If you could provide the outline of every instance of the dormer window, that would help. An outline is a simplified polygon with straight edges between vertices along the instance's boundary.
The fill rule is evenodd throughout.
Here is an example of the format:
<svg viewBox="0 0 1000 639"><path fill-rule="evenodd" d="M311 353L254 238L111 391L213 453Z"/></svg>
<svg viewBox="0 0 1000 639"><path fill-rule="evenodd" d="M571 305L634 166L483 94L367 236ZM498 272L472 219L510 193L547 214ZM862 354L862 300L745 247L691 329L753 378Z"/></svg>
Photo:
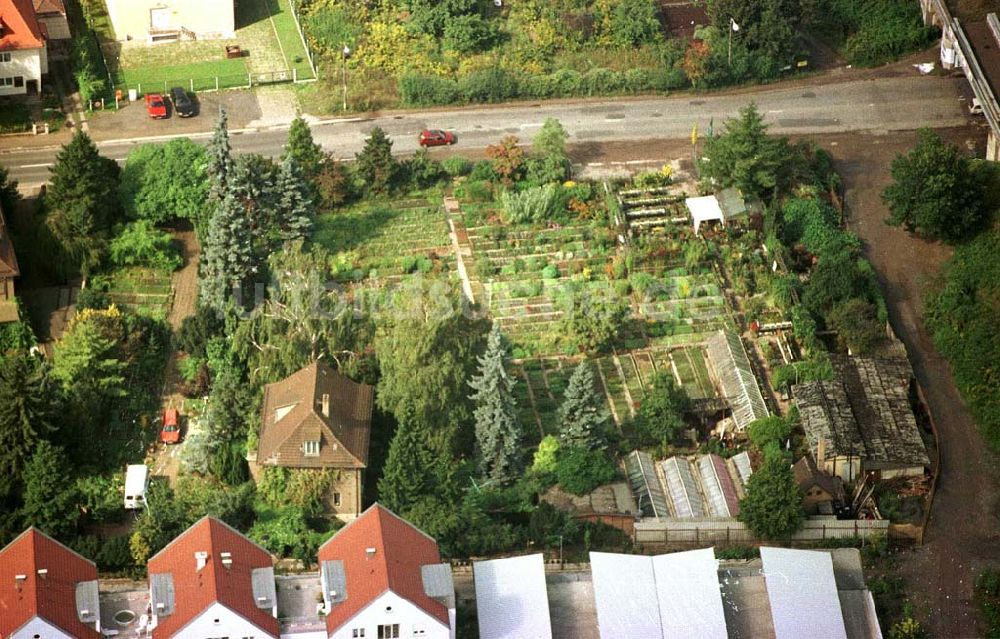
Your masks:
<svg viewBox="0 0 1000 639"><path fill-rule="evenodd" d="M320 450L320 440L308 440L303 442L303 455L307 457L315 457L319 456Z"/></svg>

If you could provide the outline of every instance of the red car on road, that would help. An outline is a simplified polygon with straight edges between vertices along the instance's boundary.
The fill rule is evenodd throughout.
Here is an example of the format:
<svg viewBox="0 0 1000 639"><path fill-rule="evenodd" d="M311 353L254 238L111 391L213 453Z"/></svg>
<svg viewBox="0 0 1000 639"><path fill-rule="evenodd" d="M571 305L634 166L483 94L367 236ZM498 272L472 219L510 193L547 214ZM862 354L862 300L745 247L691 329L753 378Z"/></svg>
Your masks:
<svg viewBox="0 0 1000 639"><path fill-rule="evenodd" d="M160 441L165 444L175 444L180 442L180 431L178 410L174 408L168 408L164 410L163 418L163 422L160 433Z"/></svg>
<svg viewBox="0 0 1000 639"><path fill-rule="evenodd" d="M424 147L450 145L456 143L456 137L452 132L435 129L428 129L421 132L418 138L418 144Z"/></svg>
<svg viewBox="0 0 1000 639"><path fill-rule="evenodd" d="M167 116L167 108L165 98L160 94L153 93L155 94L146 94L145 99L146 109L149 116L154 119L165 119Z"/></svg>

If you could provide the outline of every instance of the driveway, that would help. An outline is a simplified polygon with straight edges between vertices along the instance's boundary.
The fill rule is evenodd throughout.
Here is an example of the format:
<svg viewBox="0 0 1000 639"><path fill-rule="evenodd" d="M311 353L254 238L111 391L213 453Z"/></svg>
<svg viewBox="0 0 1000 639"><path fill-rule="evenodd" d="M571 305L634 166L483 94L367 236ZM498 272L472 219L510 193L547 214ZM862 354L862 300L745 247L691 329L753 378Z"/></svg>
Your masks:
<svg viewBox="0 0 1000 639"><path fill-rule="evenodd" d="M941 473L924 546L903 555L899 563L915 613L935 638L977 637L975 612L972 600L974 578L985 564L1000 562L1000 522L996 513L999 481L997 456L986 450L982 439L957 389L948 364L934 346L923 321L922 297L953 250L942 244L920 240L882 222L889 215L879 196L890 180L889 167L896 154L908 151L916 142L916 132L898 132L886 137L825 136L820 143L832 153L846 186L846 201L850 209L849 227L863 239L866 254L876 268L889 306L891 324L904 343L939 429ZM971 141L982 145L982 130L968 127L939 132L961 148Z"/></svg>

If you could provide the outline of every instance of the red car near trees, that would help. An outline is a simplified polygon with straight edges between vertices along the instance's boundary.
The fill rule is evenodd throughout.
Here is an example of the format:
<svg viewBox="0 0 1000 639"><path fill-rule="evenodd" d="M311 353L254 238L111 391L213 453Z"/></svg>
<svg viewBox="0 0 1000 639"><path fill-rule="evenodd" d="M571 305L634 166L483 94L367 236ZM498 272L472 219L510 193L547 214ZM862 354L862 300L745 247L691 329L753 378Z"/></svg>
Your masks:
<svg viewBox="0 0 1000 639"><path fill-rule="evenodd" d="M456 143L456 137L452 132L435 129L426 129L420 133L418 140L419 145L424 147L450 145Z"/></svg>

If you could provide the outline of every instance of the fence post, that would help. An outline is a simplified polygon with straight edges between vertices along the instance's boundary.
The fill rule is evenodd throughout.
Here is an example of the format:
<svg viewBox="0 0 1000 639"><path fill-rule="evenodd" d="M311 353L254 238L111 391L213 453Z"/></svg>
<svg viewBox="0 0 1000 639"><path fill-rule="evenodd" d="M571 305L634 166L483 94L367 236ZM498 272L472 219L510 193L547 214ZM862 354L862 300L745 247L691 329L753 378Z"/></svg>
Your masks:
<svg viewBox="0 0 1000 639"><path fill-rule="evenodd" d="M250 73L248 73L248 88L252 88L252 74Z"/></svg>
<svg viewBox="0 0 1000 639"><path fill-rule="evenodd" d="M294 68L293 66L292 71L293 79L293 83L297 83L297 68Z"/></svg>
<svg viewBox="0 0 1000 639"><path fill-rule="evenodd" d="M189 81L190 90L193 94L194 91L193 84L193 78L190 78Z"/></svg>
<svg viewBox="0 0 1000 639"><path fill-rule="evenodd" d="M137 96L139 96L143 95L141 87L141 83L137 83Z"/></svg>
<svg viewBox="0 0 1000 639"><path fill-rule="evenodd" d="M858 524L856 518L853 523L854 523L854 537L857 538L858 536Z"/></svg>
<svg viewBox="0 0 1000 639"><path fill-rule="evenodd" d="M215 76L215 89L217 93L219 90L219 77L217 76Z"/></svg>
<svg viewBox="0 0 1000 639"><path fill-rule="evenodd" d="M826 537L827 524L826 526L826 524L823 524L823 529L822 527L823 533L823 537L822 537L825 541Z"/></svg>

